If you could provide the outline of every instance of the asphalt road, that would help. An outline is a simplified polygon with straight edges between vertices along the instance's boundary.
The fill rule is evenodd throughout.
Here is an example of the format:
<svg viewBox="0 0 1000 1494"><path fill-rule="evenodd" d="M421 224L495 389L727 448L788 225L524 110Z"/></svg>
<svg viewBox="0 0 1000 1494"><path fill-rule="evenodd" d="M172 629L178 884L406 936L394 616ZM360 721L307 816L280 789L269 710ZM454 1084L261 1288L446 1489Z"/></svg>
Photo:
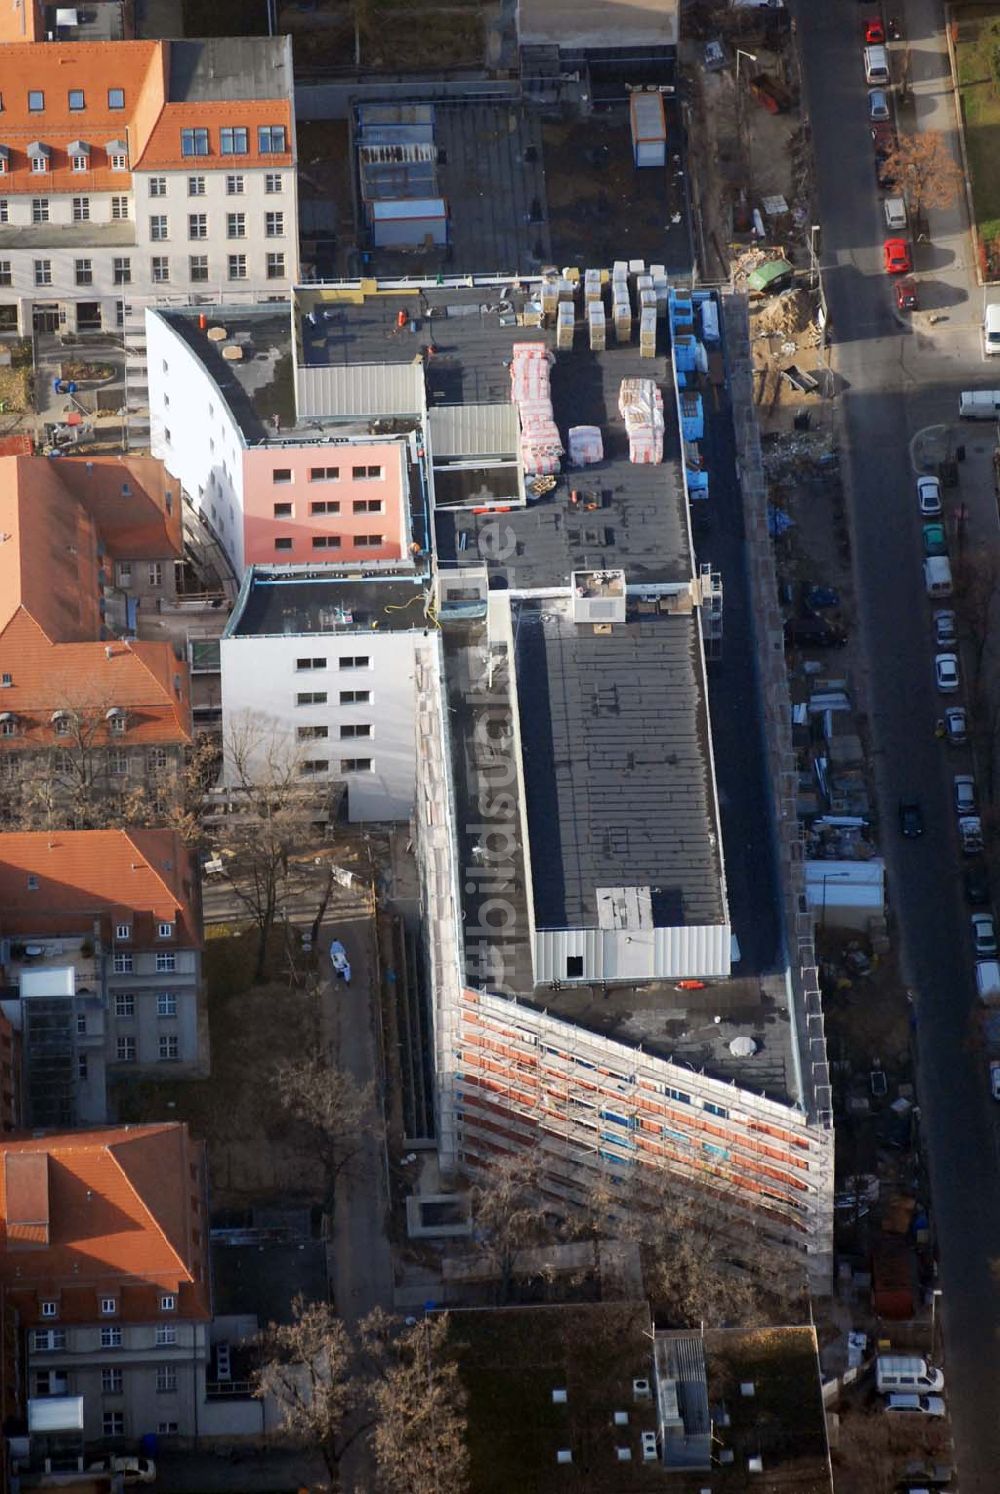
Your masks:
<svg viewBox="0 0 1000 1494"><path fill-rule="evenodd" d="M970 290L968 245L958 213L932 216L930 243L917 246L916 268L947 320L932 330L920 315L910 325L896 319L880 259L884 231L876 192L861 55L860 22L867 10L846 0L824 5L798 0L798 29L816 157L823 263L835 338L834 366L846 381L841 412L849 450L855 565L869 669L868 687L883 845L889 863L891 895L902 931L904 968L916 998L922 1128L929 1161L940 1262L946 1381L963 1494L995 1494L999 1478L1000 1287L989 1266L1000 1254L1000 1195L994 1114L986 1092L984 1059L968 1043L974 1003L967 909L963 902L950 779L968 763L934 739L933 726L944 702L933 687L930 612L922 584L919 525L908 444L913 434L935 421L955 421L958 388L989 384L976 341L979 292ZM912 0L902 15L911 45L917 128L955 129L938 6L931 0ZM922 800L927 830L921 841L902 842L894 825L898 797L913 793ZM992 506L993 494L962 492L966 500Z"/></svg>

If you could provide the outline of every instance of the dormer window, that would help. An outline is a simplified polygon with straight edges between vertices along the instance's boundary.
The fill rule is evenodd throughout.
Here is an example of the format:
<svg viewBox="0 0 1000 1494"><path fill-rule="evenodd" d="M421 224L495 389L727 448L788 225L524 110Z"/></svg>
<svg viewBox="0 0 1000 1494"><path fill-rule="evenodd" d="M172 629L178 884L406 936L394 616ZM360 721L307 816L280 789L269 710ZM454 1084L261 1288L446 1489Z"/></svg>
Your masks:
<svg viewBox="0 0 1000 1494"><path fill-rule="evenodd" d="M162 1294L160 1297L160 1310L163 1312L174 1312L176 1309L176 1296L172 1294Z"/></svg>
<svg viewBox="0 0 1000 1494"><path fill-rule="evenodd" d="M18 723L16 714L11 712L2 712L0 715L0 736L11 737L16 735L18 730Z"/></svg>
<svg viewBox="0 0 1000 1494"><path fill-rule="evenodd" d="M6 174L9 169L9 156L10 154L8 146L0 146L0 174Z"/></svg>
<svg viewBox="0 0 1000 1494"><path fill-rule="evenodd" d="M117 1314L118 1308L118 1302L116 1298L112 1296L102 1296L100 1300L100 1311L102 1316L113 1316Z"/></svg>
<svg viewBox="0 0 1000 1494"><path fill-rule="evenodd" d="M29 873L27 876L27 886L28 890L38 890L39 886L39 880L36 874Z"/></svg>
<svg viewBox="0 0 1000 1494"><path fill-rule="evenodd" d="M65 710L57 710L52 714L51 721L57 736L66 736L70 734L72 728L73 720L71 713Z"/></svg>
<svg viewBox="0 0 1000 1494"><path fill-rule="evenodd" d="M76 140L67 145L67 153L69 157L72 170L77 173L87 171L90 165L90 145L82 140Z"/></svg>
<svg viewBox="0 0 1000 1494"><path fill-rule="evenodd" d="M128 161L128 150L127 143L123 140L118 139L107 142L105 148L111 169L118 171L123 171L127 169Z"/></svg>
<svg viewBox="0 0 1000 1494"><path fill-rule="evenodd" d="M109 110L120 110L125 108L125 94L123 89L119 88L109 88L107 96Z"/></svg>
<svg viewBox="0 0 1000 1494"><path fill-rule="evenodd" d="M51 1299L46 1299L41 1301L40 1308L40 1314L43 1319L53 1319L58 1317L59 1305L57 1300Z"/></svg>
<svg viewBox="0 0 1000 1494"><path fill-rule="evenodd" d="M112 707L105 714L109 731L114 734L124 734L127 729L127 714L122 708Z"/></svg>
<svg viewBox="0 0 1000 1494"><path fill-rule="evenodd" d="M32 172L41 174L48 172L50 163L50 148L38 140L28 144L27 150Z"/></svg>
<svg viewBox="0 0 1000 1494"><path fill-rule="evenodd" d="M115 931L115 937L117 941L129 941L131 938L131 925L128 923L117 923Z"/></svg>
<svg viewBox="0 0 1000 1494"><path fill-rule="evenodd" d="M162 939L168 939L173 937L174 933L174 924L170 922L158 922L158 937Z"/></svg>

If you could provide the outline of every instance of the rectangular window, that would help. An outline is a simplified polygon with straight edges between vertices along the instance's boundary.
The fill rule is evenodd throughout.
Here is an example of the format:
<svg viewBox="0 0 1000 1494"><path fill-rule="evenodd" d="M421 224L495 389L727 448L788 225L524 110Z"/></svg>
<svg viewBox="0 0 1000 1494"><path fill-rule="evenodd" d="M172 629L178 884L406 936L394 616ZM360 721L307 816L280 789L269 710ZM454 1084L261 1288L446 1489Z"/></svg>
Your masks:
<svg viewBox="0 0 1000 1494"><path fill-rule="evenodd" d="M32 222L36 224L49 223L49 200L42 198L36 198L32 200Z"/></svg>
<svg viewBox="0 0 1000 1494"><path fill-rule="evenodd" d="M172 1294L164 1294L160 1296L159 1305L161 1312L172 1312L176 1310L176 1296Z"/></svg>
<svg viewBox="0 0 1000 1494"><path fill-rule="evenodd" d="M78 174L86 172L89 168L90 163L89 156L82 154L74 154L71 158L71 167L73 172Z"/></svg>
<svg viewBox="0 0 1000 1494"><path fill-rule="evenodd" d="M58 1302L54 1300L42 1300L40 1307L40 1311L42 1318L58 1318Z"/></svg>
<svg viewBox="0 0 1000 1494"><path fill-rule="evenodd" d="M0 286L10 287L12 284L12 264L10 260L0 260Z"/></svg>
<svg viewBox="0 0 1000 1494"><path fill-rule="evenodd" d="M40 112L44 110L44 92L40 90L29 90L28 95L28 106L29 112Z"/></svg>
<svg viewBox="0 0 1000 1494"><path fill-rule="evenodd" d="M293 550L293 541L291 537L283 536L275 538L274 543L274 547L275 551L286 552Z"/></svg>
<svg viewBox="0 0 1000 1494"><path fill-rule="evenodd" d="M177 1377L176 1368L172 1365L157 1366L156 1373L156 1389L158 1393L174 1393L177 1389Z"/></svg>
<svg viewBox="0 0 1000 1494"><path fill-rule="evenodd" d="M133 973L133 955L126 953L115 953L113 957L113 970L115 974L120 974Z"/></svg>
<svg viewBox="0 0 1000 1494"><path fill-rule="evenodd" d="M88 259L78 259L74 261L75 282L77 286L89 286L93 284L93 276L92 261ZM61 722L57 724L57 731L59 725L64 724Z"/></svg>
<svg viewBox="0 0 1000 1494"><path fill-rule="evenodd" d="M703 1101L703 1108L706 1112L723 1119L728 1118L728 1110L724 1107L713 1102Z"/></svg>
<svg viewBox="0 0 1000 1494"><path fill-rule="evenodd" d="M35 1395L41 1397L66 1395L68 1391L68 1378L65 1372L61 1370L46 1370L35 1373Z"/></svg>
<svg viewBox="0 0 1000 1494"><path fill-rule="evenodd" d="M77 1036L86 1036L87 1030L87 1018L85 1012L77 1015L76 1021L77 1027Z"/></svg>
<svg viewBox="0 0 1000 1494"><path fill-rule="evenodd" d="M247 279L247 258L245 254L228 255L228 279L232 281Z"/></svg>
<svg viewBox="0 0 1000 1494"><path fill-rule="evenodd" d="M113 221L127 221L129 218L129 202L127 196L119 195L113 195L111 199L111 213Z"/></svg>
<svg viewBox="0 0 1000 1494"><path fill-rule="evenodd" d="M319 466L310 468L309 477L309 482L320 482L339 481L340 477L340 470L339 466Z"/></svg>
<svg viewBox="0 0 1000 1494"><path fill-rule="evenodd" d="M121 1327L116 1325L103 1325L100 1331L101 1347L105 1349L122 1347L123 1332Z"/></svg>
<svg viewBox="0 0 1000 1494"><path fill-rule="evenodd" d="M327 739L329 735L329 728L325 725L314 725L310 726L301 726L297 728L297 740L301 741L318 740Z"/></svg>
<svg viewBox="0 0 1000 1494"><path fill-rule="evenodd" d="M113 262L113 284L118 285L130 284L132 279L130 258L125 257L114 257Z"/></svg>
<svg viewBox="0 0 1000 1494"><path fill-rule="evenodd" d="M163 747L154 747L147 750L146 761L147 770L152 773L164 770L167 766L167 750Z"/></svg>
<svg viewBox="0 0 1000 1494"><path fill-rule="evenodd" d="M169 282L169 258L165 256L152 256L151 261L151 278L153 283L160 284Z"/></svg>
<svg viewBox="0 0 1000 1494"><path fill-rule="evenodd" d="M265 192L269 195L274 195L281 194L283 190L283 181L280 173L275 173L269 172L265 174Z"/></svg>
<svg viewBox="0 0 1000 1494"><path fill-rule="evenodd" d="M0 224L5 224L9 223L9 200L5 198L0 200Z"/></svg>
<svg viewBox="0 0 1000 1494"><path fill-rule="evenodd" d="M157 973L166 973L173 972L176 968L176 955L172 953L157 953L155 957L155 967Z"/></svg>
<svg viewBox="0 0 1000 1494"><path fill-rule="evenodd" d="M329 769L329 763L328 759L308 759L303 761L300 765L299 771L302 776L312 776L321 773L326 773Z"/></svg>
<svg viewBox="0 0 1000 1494"><path fill-rule="evenodd" d="M222 155L246 154L248 150L248 130L244 127L225 127L220 130L220 150Z"/></svg>
<svg viewBox="0 0 1000 1494"><path fill-rule="evenodd" d="M49 1328L47 1329L35 1329L33 1333L32 1342L34 1350L38 1352L58 1352L66 1349L66 1330L59 1328Z"/></svg>
<svg viewBox="0 0 1000 1494"><path fill-rule="evenodd" d="M45 174L48 170L48 158L42 155L31 156L31 168L33 173L38 174Z"/></svg>
<svg viewBox="0 0 1000 1494"><path fill-rule="evenodd" d="M189 257L189 274L191 282L207 282L209 277L208 255L195 255Z"/></svg>
<svg viewBox="0 0 1000 1494"><path fill-rule="evenodd" d="M147 579L148 585L152 588L157 589L162 586L163 578L163 567L162 562L156 561L147 563Z"/></svg>
<svg viewBox="0 0 1000 1494"><path fill-rule="evenodd" d="M172 992L157 992L157 1018L177 1017L177 994Z"/></svg>
<svg viewBox="0 0 1000 1494"><path fill-rule="evenodd" d="M125 776L129 770L128 754L126 749L109 749L107 756L108 770L112 776Z"/></svg>
<svg viewBox="0 0 1000 1494"><path fill-rule="evenodd" d="M382 500L376 499L369 499L367 500L355 500L353 503L353 510L354 514L367 514L380 513L384 510Z"/></svg>
<svg viewBox="0 0 1000 1494"><path fill-rule="evenodd" d="M226 214L227 222L227 237L240 239L246 237L246 215L242 212L231 212Z"/></svg>
<svg viewBox="0 0 1000 1494"><path fill-rule="evenodd" d="M179 1037L174 1034L165 1034L158 1037L158 1057L160 1062L177 1061L179 1057Z"/></svg>
<svg viewBox="0 0 1000 1494"><path fill-rule="evenodd" d="M129 1063L136 1061L136 1041L134 1037L119 1037L116 1041L116 1062Z"/></svg>
<svg viewBox="0 0 1000 1494"><path fill-rule="evenodd" d="M155 242L164 241L168 238L168 218L165 214L150 215L149 224L150 239Z"/></svg>
<svg viewBox="0 0 1000 1494"><path fill-rule="evenodd" d="M183 157L204 156L209 155L209 141L207 128L183 128L181 132L181 153Z"/></svg>
<svg viewBox="0 0 1000 1494"><path fill-rule="evenodd" d="M381 480L383 476L383 467L380 465L363 465L352 467L352 476L354 481L362 481Z"/></svg>
<svg viewBox="0 0 1000 1494"><path fill-rule="evenodd" d="M317 657L307 658L297 658L296 665L296 670L298 671L326 669L327 665L327 659Z"/></svg>
<svg viewBox="0 0 1000 1494"><path fill-rule="evenodd" d="M74 197L72 200L72 217L74 222L80 222L89 221L90 217L90 201L89 197Z"/></svg>
<svg viewBox="0 0 1000 1494"><path fill-rule="evenodd" d="M83 90L77 89L70 89L68 92L68 107L71 112L77 112L85 109L85 95Z"/></svg>
<svg viewBox="0 0 1000 1494"><path fill-rule="evenodd" d="M243 195L245 188L245 177L241 174L228 174L226 177L226 191L227 195Z"/></svg>
<svg viewBox="0 0 1000 1494"><path fill-rule="evenodd" d="M165 177L151 177L148 181L149 194L151 198L162 198L167 196L167 181Z"/></svg>
<svg viewBox="0 0 1000 1494"><path fill-rule="evenodd" d="M284 236L284 213L279 211L270 211L265 214L265 236L271 238Z"/></svg>
<svg viewBox="0 0 1000 1494"><path fill-rule="evenodd" d="M131 993L116 993L114 999L114 1005L115 1017L119 1019L133 1018L135 1014L135 995Z"/></svg>
<svg viewBox="0 0 1000 1494"><path fill-rule="evenodd" d="M188 216L189 232L189 238L193 240L202 240L207 238L207 213L195 213Z"/></svg>
<svg viewBox="0 0 1000 1494"><path fill-rule="evenodd" d="M157 1425L158 1435L174 1435L178 1433L179 1427L179 1423L175 1421L159 1421Z"/></svg>
<svg viewBox="0 0 1000 1494"><path fill-rule="evenodd" d="M273 503L273 513L274 517L293 517L293 504L289 502Z"/></svg>
<svg viewBox="0 0 1000 1494"><path fill-rule="evenodd" d="M272 471L272 484L288 484L292 482L292 470L289 468L274 468Z"/></svg>
<svg viewBox="0 0 1000 1494"><path fill-rule="evenodd" d="M102 1297L100 1301L100 1310L102 1315L107 1316L113 1316L117 1314L118 1308L118 1303L116 1297Z"/></svg>
<svg viewBox="0 0 1000 1494"><path fill-rule="evenodd" d="M157 934L160 939L168 939L174 937L175 925L171 922L160 921L157 926Z"/></svg>
<svg viewBox="0 0 1000 1494"><path fill-rule="evenodd" d="M341 545L341 538L338 536L331 536L313 536L311 542L312 548L316 550L329 549L339 549Z"/></svg>
<svg viewBox="0 0 1000 1494"><path fill-rule="evenodd" d="M258 131L258 150L260 154L271 154L284 153L286 149L286 132L284 126L259 126Z"/></svg>
<svg viewBox="0 0 1000 1494"><path fill-rule="evenodd" d="M170 1324L168 1325L157 1325L155 1328L155 1343L157 1347L171 1346L177 1343L177 1330L175 1325Z"/></svg>
<svg viewBox="0 0 1000 1494"><path fill-rule="evenodd" d="M199 197L205 195L206 185L206 178L202 175L194 175L187 178L187 187L188 195Z"/></svg>
<svg viewBox="0 0 1000 1494"><path fill-rule="evenodd" d="M268 252L266 256L266 275L268 279L280 279L285 277L285 253Z"/></svg>
<svg viewBox="0 0 1000 1494"><path fill-rule="evenodd" d="M372 728L370 724L345 724L340 727L340 736L343 739L358 738L370 738L372 734Z"/></svg>
<svg viewBox="0 0 1000 1494"><path fill-rule="evenodd" d="M113 153L109 155L109 162L110 166L113 171L126 171L128 163L126 154Z"/></svg>
<svg viewBox="0 0 1000 1494"><path fill-rule="evenodd" d="M324 691L320 692L299 692L296 696L296 706L302 706L326 704L328 699L327 692Z"/></svg>
<svg viewBox="0 0 1000 1494"><path fill-rule="evenodd" d="M384 537L380 534L370 534L362 535L360 534L353 537L353 542L356 549L381 547L384 542Z"/></svg>
<svg viewBox="0 0 1000 1494"><path fill-rule="evenodd" d="M124 1412L116 1410L111 1411L104 1411L102 1421L104 1438L119 1438L124 1437L125 1431Z"/></svg>
<svg viewBox="0 0 1000 1494"><path fill-rule="evenodd" d="M109 110L122 110L125 106L125 91L120 88L114 87L108 89L107 96L108 106Z"/></svg>
<svg viewBox="0 0 1000 1494"><path fill-rule="evenodd" d="M357 669L368 668L370 665L370 656L344 656L339 659L338 663L339 669Z"/></svg>
<svg viewBox="0 0 1000 1494"><path fill-rule="evenodd" d="M79 1081L86 1082L88 1078L88 1057L86 1053L80 1053L77 1057L77 1077Z"/></svg>
<svg viewBox="0 0 1000 1494"><path fill-rule="evenodd" d="M664 1092L666 1097L678 1103L691 1104L691 1099L690 1095L670 1086L664 1086Z"/></svg>
<svg viewBox="0 0 1000 1494"><path fill-rule="evenodd" d="M348 758L340 760L340 770L342 774L351 773L368 772L372 771L372 758Z"/></svg>
<svg viewBox="0 0 1000 1494"><path fill-rule="evenodd" d="M102 1368L102 1392L106 1394L121 1394L123 1390L123 1371L119 1368Z"/></svg>
<svg viewBox="0 0 1000 1494"><path fill-rule="evenodd" d="M363 704L370 703L371 697L371 691L367 690L345 690L339 692L340 705Z"/></svg>
<svg viewBox="0 0 1000 1494"><path fill-rule="evenodd" d="M119 923L116 925L115 936L116 940L130 940L131 936L131 925L127 923Z"/></svg>

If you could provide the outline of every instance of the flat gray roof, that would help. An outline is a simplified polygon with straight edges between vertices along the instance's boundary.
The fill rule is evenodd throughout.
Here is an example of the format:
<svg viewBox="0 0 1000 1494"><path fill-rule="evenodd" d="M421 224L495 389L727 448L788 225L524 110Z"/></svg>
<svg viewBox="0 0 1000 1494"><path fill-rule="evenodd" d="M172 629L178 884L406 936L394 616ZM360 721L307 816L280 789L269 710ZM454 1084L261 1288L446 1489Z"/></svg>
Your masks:
<svg viewBox="0 0 1000 1494"><path fill-rule="evenodd" d="M602 888L649 887L652 891L652 922L657 927L701 926L726 922L721 863L711 788L706 709L700 685L698 614L634 615L605 634L573 620L571 601L514 601L515 664L536 928L598 927L597 891Z"/></svg>
<svg viewBox="0 0 1000 1494"><path fill-rule="evenodd" d="M565 50L585 50L610 51L648 47L677 47L680 0L604 0L518 0L517 13L518 38L521 45L556 45Z"/></svg>
<svg viewBox="0 0 1000 1494"><path fill-rule="evenodd" d="M248 574L223 637L228 638L286 635L361 634L373 631L407 631L427 626L424 611L426 584L424 576L391 576L358 578L349 574L297 576L253 568Z"/></svg>
<svg viewBox="0 0 1000 1494"><path fill-rule="evenodd" d="M288 37L232 37L173 41L169 42L169 67L168 98L170 102L189 102L288 99L292 96L291 47Z"/></svg>

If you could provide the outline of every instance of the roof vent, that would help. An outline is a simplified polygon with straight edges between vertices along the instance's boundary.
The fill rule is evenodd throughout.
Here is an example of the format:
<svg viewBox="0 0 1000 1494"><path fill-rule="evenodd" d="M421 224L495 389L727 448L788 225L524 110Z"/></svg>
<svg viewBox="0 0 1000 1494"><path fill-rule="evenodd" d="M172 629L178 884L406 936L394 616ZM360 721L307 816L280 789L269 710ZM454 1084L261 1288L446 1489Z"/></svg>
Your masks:
<svg viewBox="0 0 1000 1494"><path fill-rule="evenodd" d="M748 1472L753 1473L763 1473L763 1461L761 1455L755 1455L748 1458L747 1464Z"/></svg>
<svg viewBox="0 0 1000 1494"><path fill-rule="evenodd" d="M566 1404L568 1397L566 1388L554 1388L551 1393L552 1404Z"/></svg>
<svg viewBox="0 0 1000 1494"><path fill-rule="evenodd" d="M637 1400L645 1400L651 1398L651 1390L650 1381L646 1378L635 1378L632 1383L633 1397Z"/></svg>
<svg viewBox="0 0 1000 1494"><path fill-rule="evenodd" d="M627 1426L629 1419L627 1411L615 1411L613 1414L613 1424L616 1426Z"/></svg>
<svg viewBox="0 0 1000 1494"><path fill-rule="evenodd" d="M729 1448L724 1448L719 1451L719 1460L721 1465L728 1466L733 1465L735 1461L735 1454L733 1449Z"/></svg>
<svg viewBox="0 0 1000 1494"><path fill-rule="evenodd" d="M556 1455L557 1464L564 1465L572 1464L573 1458L571 1449L558 1449Z"/></svg>
<svg viewBox="0 0 1000 1494"><path fill-rule="evenodd" d="M745 1398L751 1398L755 1396L755 1386L754 1382L741 1382L740 1387L740 1394Z"/></svg>
<svg viewBox="0 0 1000 1494"><path fill-rule="evenodd" d="M631 1461L632 1455L631 1448L620 1446L616 1448L616 1457L619 1462L626 1462Z"/></svg>
<svg viewBox="0 0 1000 1494"><path fill-rule="evenodd" d="M646 1430L641 1433L641 1447L643 1460L647 1462L656 1461L658 1457L657 1442L656 1432Z"/></svg>

